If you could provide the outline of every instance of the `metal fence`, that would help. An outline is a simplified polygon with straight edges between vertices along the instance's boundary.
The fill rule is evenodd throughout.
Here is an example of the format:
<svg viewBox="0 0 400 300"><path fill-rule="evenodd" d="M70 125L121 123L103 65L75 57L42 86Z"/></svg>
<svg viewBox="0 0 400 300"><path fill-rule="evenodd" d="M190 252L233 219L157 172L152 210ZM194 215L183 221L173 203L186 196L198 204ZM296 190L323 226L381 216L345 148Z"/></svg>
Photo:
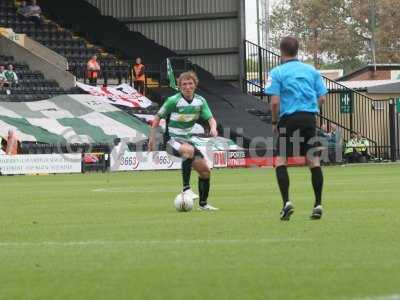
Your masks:
<svg viewBox="0 0 400 300"><path fill-rule="evenodd" d="M130 60L126 60L119 65L110 66L100 61L101 70L98 76L98 84L105 85L103 86L127 83L133 86L133 66L135 62ZM163 71L163 67L158 64L145 64L145 75L146 73L145 82L145 88L157 87L161 86L160 80L162 76ZM76 61L73 66L69 71L76 76L78 80L82 80L85 84L88 82L86 65L84 62Z"/></svg>
<svg viewBox="0 0 400 300"><path fill-rule="evenodd" d="M360 134L370 142L370 151L372 155L381 158L389 158L393 160L399 157L399 126L396 111L394 99L376 100L370 98L363 94L348 88L330 79L323 77L329 92L326 98L326 102L321 111L318 120L320 127L324 124L329 128L333 123L341 130L343 138L346 142L350 138L351 134ZM268 101L268 98L264 91L265 83L268 78L269 71L281 63L280 56L277 54L248 41L245 41L245 81L243 85L246 92Z"/></svg>

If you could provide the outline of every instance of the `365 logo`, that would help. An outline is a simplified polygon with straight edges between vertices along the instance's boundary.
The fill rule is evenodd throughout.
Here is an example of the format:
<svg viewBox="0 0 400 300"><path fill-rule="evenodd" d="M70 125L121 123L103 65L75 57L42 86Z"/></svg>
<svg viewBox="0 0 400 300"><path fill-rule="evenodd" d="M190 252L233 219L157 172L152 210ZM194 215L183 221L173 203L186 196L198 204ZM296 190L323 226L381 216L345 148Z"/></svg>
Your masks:
<svg viewBox="0 0 400 300"><path fill-rule="evenodd" d="M173 163L172 159L166 154L164 155L157 155L154 161L156 165L167 166L165 167L170 168L172 167Z"/></svg>
<svg viewBox="0 0 400 300"><path fill-rule="evenodd" d="M136 156L129 156L125 157L122 157L121 160L121 166L127 166L133 169L137 169L139 165L140 162Z"/></svg>

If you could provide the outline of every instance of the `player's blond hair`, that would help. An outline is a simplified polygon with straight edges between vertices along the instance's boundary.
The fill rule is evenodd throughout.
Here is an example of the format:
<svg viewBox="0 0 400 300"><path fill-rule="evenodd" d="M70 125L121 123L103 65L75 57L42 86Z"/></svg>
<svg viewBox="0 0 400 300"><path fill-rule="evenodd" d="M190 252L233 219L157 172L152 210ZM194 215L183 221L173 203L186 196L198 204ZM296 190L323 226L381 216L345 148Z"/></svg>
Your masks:
<svg viewBox="0 0 400 300"><path fill-rule="evenodd" d="M199 81L199 80L195 72L191 71L186 71L188 72L181 73L179 77L177 79L178 86L180 86L182 81L185 80L193 80L197 88Z"/></svg>

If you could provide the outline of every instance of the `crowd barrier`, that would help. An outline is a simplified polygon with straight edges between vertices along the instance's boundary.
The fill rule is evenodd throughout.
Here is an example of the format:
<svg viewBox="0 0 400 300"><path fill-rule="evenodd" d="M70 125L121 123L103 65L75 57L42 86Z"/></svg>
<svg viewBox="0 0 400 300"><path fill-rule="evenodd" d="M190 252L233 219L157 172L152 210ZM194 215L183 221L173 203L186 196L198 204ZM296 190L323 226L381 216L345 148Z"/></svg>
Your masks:
<svg viewBox="0 0 400 300"><path fill-rule="evenodd" d="M69 173L82 173L82 154L38 154L32 155L26 154L28 155L0 155L0 173L3 175L12 175L35 174L46 174Z"/></svg>
<svg viewBox="0 0 400 300"><path fill-rule="evenodd" d="M146 152L135 152L125 151L119 155L115 153L84 153L62 154L35 154L13 155L0 155L0 174L5 175L42 174L77 173L82 173L90 171L102 171L102 172L158 170L177 170L181 168L181 159L171 156L166 151ZM201 148L210 168L238 168L261 167L272 167L274 164L274 157L250 155L248 150L207 151ZM292 166L300 166L305 164L305 157L292 157L288 159L288 164Z"/></svg>
<svg viewBox="0 0 400 300"><path fill-rule="evenodd" d="M266 155L251 155L248 150L230 150L228 151L214 151L213 156L213 167L218 168L238 168L261 167L273 167L275 163L275 157ZM288 157L288 165L293 166L300 166L305 165L305 157Z"/></svg>

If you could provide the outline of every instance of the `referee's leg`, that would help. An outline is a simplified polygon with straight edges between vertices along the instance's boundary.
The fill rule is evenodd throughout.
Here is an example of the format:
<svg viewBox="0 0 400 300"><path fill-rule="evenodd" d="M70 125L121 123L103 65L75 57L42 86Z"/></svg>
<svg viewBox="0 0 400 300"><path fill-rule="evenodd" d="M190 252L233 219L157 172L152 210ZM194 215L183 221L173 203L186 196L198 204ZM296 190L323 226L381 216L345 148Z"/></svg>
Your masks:
<svg viewBox="0 0 400 300"><path fill-rule="evenodd" d="M322 195L323 185L324 181L323 174L320 164L320 148L318 144L315 143L311 144L309 142L315 139L316 133L315 118L314 121L310 120L310 125L304 129L304 133L306 149L305 148L306 161L310 169L311 175L311 180L314 192L315 199L314 206L311 216L311 219L320 219L322 216Z"/></svg>
<svg viewBox="0 0 400 300"><path fill-rule="evenodd" d="M282 199L283 203L283 207L281 211L281 220L289 220L294 211L294 207L289 200L289 177L287 169L287 157L289 153L292 148L290 142L291 131L287 125L291 120L283 120L280 122L279 129L277 156L275 162L275 168L276 176Z"/></svg>

